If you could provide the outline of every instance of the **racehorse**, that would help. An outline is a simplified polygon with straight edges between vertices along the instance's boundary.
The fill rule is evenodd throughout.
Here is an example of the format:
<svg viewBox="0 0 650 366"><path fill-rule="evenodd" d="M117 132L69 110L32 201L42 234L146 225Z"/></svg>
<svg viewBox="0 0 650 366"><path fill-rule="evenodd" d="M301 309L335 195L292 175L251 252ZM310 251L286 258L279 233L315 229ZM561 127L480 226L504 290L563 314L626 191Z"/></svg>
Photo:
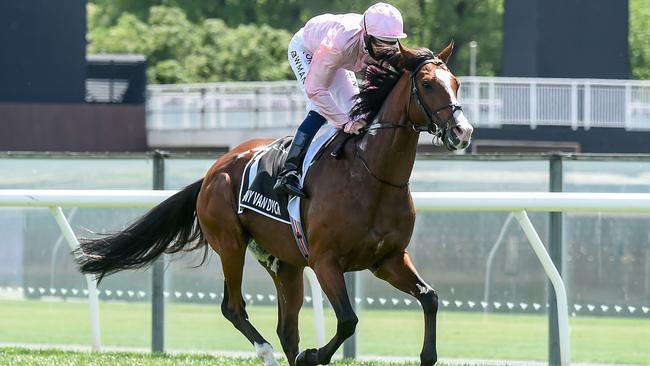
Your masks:
<svg viewBox="0 0 650 366"><path fill-rule="evenodd" d="M453 49L453 41L436 56L426 48L386 48L377 53L378 61L366 68L363 82L351 115L371 121L359 135L343 146L343 157L338 161L329 155L347 136L341 132L312 166L306 176L304 187L308 197L300 203L305 232L310 246L308 257L303 256L295 243L291 226L249 210L238 214L238 199L244 167L255 153L272 141L267 139L250 140L236 147L218 159L203 178L183 189L155 207L125 230L102 238L83 242L76 254L81 272L96 274L98 279L121 270L145 267L162 254L190 250L209 245L220 257L225 278L222 313L252 344L265 365L278 365L270 345L249 321L241 291L245 252L253 240L280 262L276 268L263 263L276 285L279 310L277 333L290 366L326 364L344 341L354 333L358 321L346 290L343 273L370 269L374 275L419 300L424 312L424 345L420 356L422 365L430 366L437 362L436 335L437 293L418 274L406 249L414 227L415 211L408 184L416 156L419 132L430 132L451 151L468 147L473 129L463 114L457 99L459 82L445 65ZM336 333L324 347L299 352L298 314L303 302L303 271L306 265L312 268L337 317Z"/></svg>

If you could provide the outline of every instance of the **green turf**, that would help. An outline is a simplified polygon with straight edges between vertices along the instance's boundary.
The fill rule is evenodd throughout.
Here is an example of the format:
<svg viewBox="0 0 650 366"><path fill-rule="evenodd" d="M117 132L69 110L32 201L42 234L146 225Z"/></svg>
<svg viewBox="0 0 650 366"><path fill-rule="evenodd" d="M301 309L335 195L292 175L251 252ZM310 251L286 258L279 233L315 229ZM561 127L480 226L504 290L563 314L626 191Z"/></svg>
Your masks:
<svg viewBox="0 0 650 366"><path fill-rule="evenodd" d="M545 360L547 356L547 317L539 315L486 315L474 313L441 311L438 318L438 349L440 357ZM89 341L88 305L81 302L58 302L3 300L0 304L0 342L65 344L88 345ZM650 318L621 318L577 317L571 319L572 360L578 362L650 364ZM191 305L170 303L166 325L168 348L178 350L220 350L253 351L246 340L223 318L217 305ZM423 329L422 314L418 311L391 311L367 310L360 314L358 349L361 355L417 356L421 349ZM103 345L150 348L150 305L145 303L121 303L110 302L101 304L102 341ZM276 350L280 350L275 331L277 310L273 307L251 306L248 310L251 320L272 344ZM315 346L312 311L306 306L301 313L301 349ZM333 314L327 313L327 332L329 337L335 328Z"/></svg>
<svg viewBox="0 0 650 366"><path fill-rule="evenodd" d="M28 350L16 348L0 348L0 365L23 366L123 366L226 366L258 366L262 363L256 358L236 358L189 354L173 355L156 355L132 353L92 353L45 350ZM336 366L380 366L399 365L394 363L365 362L348 360L340 360L330 363ZM402 366L416 364L398 364Z"/></svg>

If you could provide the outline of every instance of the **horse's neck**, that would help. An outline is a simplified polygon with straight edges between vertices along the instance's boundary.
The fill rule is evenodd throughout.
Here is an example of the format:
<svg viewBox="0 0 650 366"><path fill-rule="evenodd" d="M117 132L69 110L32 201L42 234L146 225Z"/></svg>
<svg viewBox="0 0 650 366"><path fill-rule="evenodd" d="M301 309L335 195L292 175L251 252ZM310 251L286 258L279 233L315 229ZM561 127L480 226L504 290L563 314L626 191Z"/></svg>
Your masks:
<svg viewBox="0 0 650 366"><path fill-rule="evenodd" d="M411 127L403 127L399 128L388 128L371 130L362 141L359 148L370 170L378 177L395 184L403 184L408 182L414 165L418 140L418 134ZM377 116L378 122L408 125L406 106L410 93L409 76L403 76L394 87ZM393 108L389 106L400 106Z"/></svg>

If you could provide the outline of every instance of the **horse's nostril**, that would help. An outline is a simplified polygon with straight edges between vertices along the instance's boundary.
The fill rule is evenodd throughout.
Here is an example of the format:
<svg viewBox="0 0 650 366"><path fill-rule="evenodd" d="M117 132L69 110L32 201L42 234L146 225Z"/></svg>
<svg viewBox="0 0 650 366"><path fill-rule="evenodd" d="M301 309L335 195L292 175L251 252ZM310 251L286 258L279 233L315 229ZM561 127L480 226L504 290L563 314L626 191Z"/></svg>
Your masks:
<svg viewBox="0 0 650 366"><path fill-rule="evenodd" d="M454 126L452 130L459 138L462 138L464 134L464 133L463 129L458 126Z"/></svg>

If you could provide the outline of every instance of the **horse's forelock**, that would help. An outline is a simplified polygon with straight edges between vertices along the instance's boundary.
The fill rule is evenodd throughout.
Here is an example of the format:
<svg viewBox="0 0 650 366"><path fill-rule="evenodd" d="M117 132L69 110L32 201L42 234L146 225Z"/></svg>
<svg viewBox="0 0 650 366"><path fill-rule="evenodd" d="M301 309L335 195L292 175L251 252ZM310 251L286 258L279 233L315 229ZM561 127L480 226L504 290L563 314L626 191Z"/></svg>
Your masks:
<svg viewBox="0 0 650 366"><path fill-rule="evenodd" d="M378 47L375 51L375 62L371 62L364 71L364 78L360 88L360 92L356 97L357 101L350 113L351 119L364 118L368 120L374 119L384 101L398 80L403 71L413 72L424 61L436 58L432 51L426 48L417 48L413 49L400 46L400 48L385 46L387 47Z"/></svg>
<svg viewBox="0 0 650 366"><path fill-rule="evenodd" d="M397 71L408 71L413 72L421 62L437 58L431 50L427 48L409 48L400 45L399 49L391 46L380 46L375 51L376 62L385 65L389 65Z"/></svg>
<svg viewBox="0 0 650 366"><path fill-rule="evenodd" d="M429 60L434 60L437 58L434 54L430 49L426 48L419 48L409 49L407 48L402 51L404 68L410 72L414 72L422 62Z"/></svg>
<svg viewBox="0 0 650 366"><path fill-rule="evenodd" d="M377 46L375 50L375 58L378 63L384 65L384 66L389 65L393 68L397 70L402 70L402 56L399 48L392 46Z"/></svg>

